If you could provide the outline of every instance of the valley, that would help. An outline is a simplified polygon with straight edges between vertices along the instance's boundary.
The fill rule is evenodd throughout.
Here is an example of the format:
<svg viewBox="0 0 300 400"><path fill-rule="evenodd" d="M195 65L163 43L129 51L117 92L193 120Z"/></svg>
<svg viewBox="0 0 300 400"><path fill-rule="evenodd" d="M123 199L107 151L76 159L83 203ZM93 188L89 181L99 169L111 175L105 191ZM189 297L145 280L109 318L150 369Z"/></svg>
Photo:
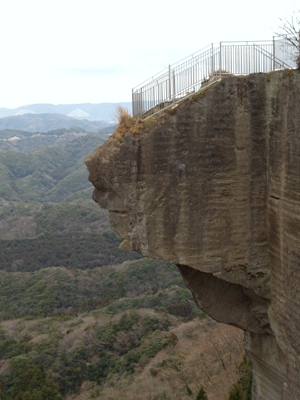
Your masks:
<svg viewBox="0 0 300 400"><path fill-rule="evenodd" d="M243 360L242 331L214 322L198 309L176 266L167 262L143 258L137 253L119 249L120 240L108 221L108 212L102 209L91 199L93 189L88 179L88 173L83 161L86 155L104 142L113 130L110 126L91 133L76 127L34 133L17 129L0 129L0 398L4 400L20 398L53 400L66 399L145 399L145 390L149 399L196 399L203 387L211 400L228 399L230 390L245 391L239 380L250 382L251 367ZM198 362L200 357L203 361L199 369Z"/></svg>

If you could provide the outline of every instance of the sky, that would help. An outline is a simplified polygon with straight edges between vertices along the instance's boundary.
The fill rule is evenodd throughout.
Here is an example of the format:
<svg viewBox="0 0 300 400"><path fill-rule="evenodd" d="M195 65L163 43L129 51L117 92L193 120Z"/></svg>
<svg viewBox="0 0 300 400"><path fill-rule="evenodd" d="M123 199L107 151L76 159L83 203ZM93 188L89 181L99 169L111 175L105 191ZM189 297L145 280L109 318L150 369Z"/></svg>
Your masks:
<svg viewBox="0 0 300 400"><path fill-rule="evenodd" d="M1 44L0 73L0 107L14 108L30 104L42 103L63 104L117 102L131 101L132 88L172 64L210 44L222 41L271 40L280 25L280 18L289 19L299 8L294 0L277 1L263 0L254 0L246 2L231 0L217 0L206 2L199 0L152 0L148 2L139 0L0 0L0 30Z"/></svg>

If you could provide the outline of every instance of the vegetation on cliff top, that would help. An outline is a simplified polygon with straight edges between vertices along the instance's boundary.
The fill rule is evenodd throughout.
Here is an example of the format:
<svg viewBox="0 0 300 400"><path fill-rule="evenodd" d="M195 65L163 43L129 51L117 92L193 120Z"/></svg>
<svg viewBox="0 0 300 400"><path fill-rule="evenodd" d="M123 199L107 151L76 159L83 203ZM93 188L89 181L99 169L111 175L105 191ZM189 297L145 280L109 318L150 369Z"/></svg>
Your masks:
<svg viewBox="0 0 300 400"><path fill-rule="evenodd" d="M118 107L117 117L118 123L118 124L114 133L114 137L119 140L121 140L125 134L129 132L134 135L136 135L141 134L144 130L146 126L148 126L153 123L153 119L147 119L147 120L139 118L132 117L128 112L128 111L121 107Z"/></svg>

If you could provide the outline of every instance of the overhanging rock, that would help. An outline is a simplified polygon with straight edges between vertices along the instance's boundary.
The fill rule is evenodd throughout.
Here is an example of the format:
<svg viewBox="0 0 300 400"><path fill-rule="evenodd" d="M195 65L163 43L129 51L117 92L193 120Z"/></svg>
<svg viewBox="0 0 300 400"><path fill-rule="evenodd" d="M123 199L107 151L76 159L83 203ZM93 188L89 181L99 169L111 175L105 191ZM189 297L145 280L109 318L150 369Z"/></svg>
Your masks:
<svg viewBox="0 0 300 400"><path fill-rule="evenodd" d="M148 257L161 258L176 263L199 306L216 320L240 327L246 332L245 345L254 367L253 398L267 400L299 400L300 386L299 374L300 370L300 309L299 305L300 261L300 72L287 70L268 74L256 74L245 77L229 77L182 102L176 109L145 121L133 123L132 127L119 127L109 140L86 159L91 181L95 185L94 198L100 206L110 210L110 220L121 238L123 249L135 250Z"/></svg>

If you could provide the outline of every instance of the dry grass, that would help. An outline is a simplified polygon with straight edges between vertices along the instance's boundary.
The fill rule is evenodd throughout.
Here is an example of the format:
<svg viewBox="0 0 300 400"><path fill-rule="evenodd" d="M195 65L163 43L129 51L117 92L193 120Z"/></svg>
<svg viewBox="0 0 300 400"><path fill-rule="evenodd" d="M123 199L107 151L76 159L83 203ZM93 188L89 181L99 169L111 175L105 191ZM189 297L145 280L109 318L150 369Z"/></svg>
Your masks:
<svg viewBox="0 0 300 400"><path fill-rule="evenodd" d="M140 371L137 367L135 376L111 377L102 388L96 386L89 390L82 389L79 394L67 400L81 400L85 399L106 400L122 399L127 400L187 400L195 398L201 386L205 387L209 400L227 400L231 385L237 381L239 377L237 367L242 360L244 353L242 344L243 338L243 333L235 328L217 323L209 319L196 320L181 324L171 330L178 338L177 344L162 350ZM194 393L191 397L187 387Z"/></svg>
<svg viewBox="0 0 300 400"><path fill-rule="evenodd" d="M118 107L117 111L117 115L118 125L114 133L114 137L120 141L124 136L125 134L129 132L134 135L138 135L144 132L144 127L150 123L152 122L148 120L147 121L143 120L140 118L135 118L130 115L128 111L121 107Z"/></svg>
<svg viewBox="0 0 300 400"><path fill-rule="evenodd" d="M243 340L243 332L235 328L217 323L208 318L198 319L183 323L176 316L170 316L172 327L169 332L174 334L178 340L173 346L168 346L157 353L148 364L137 363L135 367L135 374L131 376L122 376L112 375L103 386L97 386L96 383L87 382L83 384L79 393L67 396L67 400L112 400L116 399L133 400L189 400L195 398L201 386L205 389L210 400L227 400L230 388L239 378L238 367L242 361L244 353L242 344ZM95 328L117 321L121 318L123 313L112 316L101 315L97 318L96 313L73 318L49 318L30 320L21 319L2 322L0 326L13 329L12 336L19 340L23 335L28 334L33 338L32 343L42 342L55 330L57 335L64 335L59 339L58 352L65 351L71 354L76 348L92 341L95 336ZM143 309L134 311L142 318L156 314L153 309ZM0 362L0 369L6 371L7 365ZM189 392L193 392L192 398Z"/></svg>

